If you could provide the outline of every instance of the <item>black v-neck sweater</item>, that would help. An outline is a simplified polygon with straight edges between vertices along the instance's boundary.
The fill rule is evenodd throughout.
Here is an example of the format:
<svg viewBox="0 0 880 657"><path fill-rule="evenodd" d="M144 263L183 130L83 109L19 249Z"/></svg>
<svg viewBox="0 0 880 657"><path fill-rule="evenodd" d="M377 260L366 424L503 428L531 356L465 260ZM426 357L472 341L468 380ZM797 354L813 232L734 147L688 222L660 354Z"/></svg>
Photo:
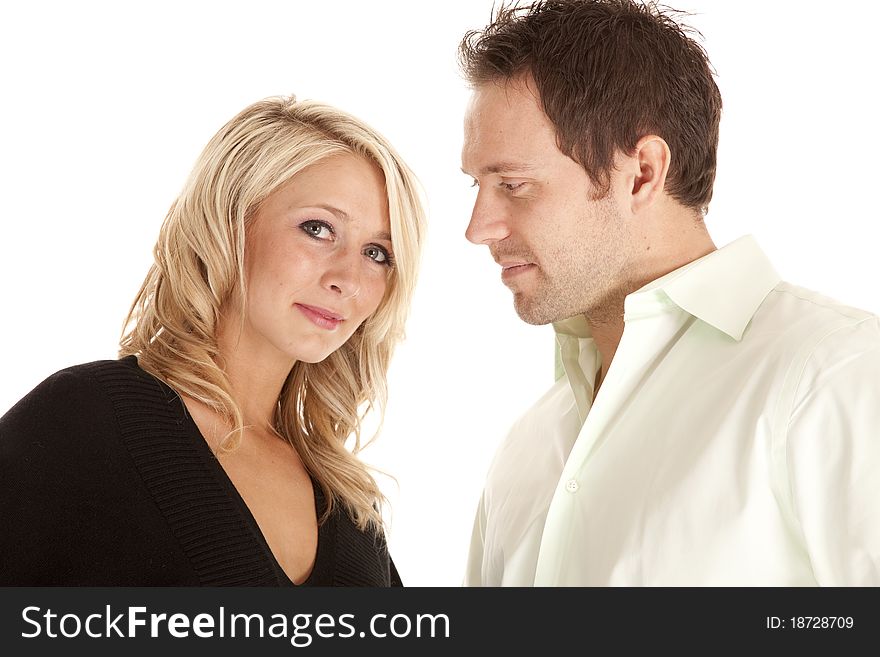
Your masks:
<svg viewBox="0 0 880 657"><path fill-rule="evenodd" d="M293 586L271 552L251 513L205 442L175 391L138 367L135 356L115 361L99 361L65 369L49 377L0 418L0 585L181 586ZM381 534L360 531L338 504L327 522L320 526L315 566L305 585L328 586L392 586L401 584ZM316 511L320 515L326 502L315 484Z"/></svg>

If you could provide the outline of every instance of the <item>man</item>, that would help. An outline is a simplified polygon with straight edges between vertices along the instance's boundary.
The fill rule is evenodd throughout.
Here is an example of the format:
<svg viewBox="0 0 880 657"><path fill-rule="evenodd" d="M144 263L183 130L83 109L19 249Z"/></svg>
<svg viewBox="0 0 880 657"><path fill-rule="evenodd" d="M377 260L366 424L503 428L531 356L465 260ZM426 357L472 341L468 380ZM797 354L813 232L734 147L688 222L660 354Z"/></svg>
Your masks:
<svg viewBox="0 0 880 657"><path fill-rule="evenodd" d="M492 463L477 514L465 584L474 585L877 585L880 575L880 319L782 281L751 236L716 250L703 222L713 187L721 101L706 55L681 26L655 8L624 0L549 0L524 8L502 8L486 31L467 34L461 45L461 64L474 92L466 115L462 167L479 187L466 238L489 247L524 322L554 325L564 374L513 427Z"/></svg>

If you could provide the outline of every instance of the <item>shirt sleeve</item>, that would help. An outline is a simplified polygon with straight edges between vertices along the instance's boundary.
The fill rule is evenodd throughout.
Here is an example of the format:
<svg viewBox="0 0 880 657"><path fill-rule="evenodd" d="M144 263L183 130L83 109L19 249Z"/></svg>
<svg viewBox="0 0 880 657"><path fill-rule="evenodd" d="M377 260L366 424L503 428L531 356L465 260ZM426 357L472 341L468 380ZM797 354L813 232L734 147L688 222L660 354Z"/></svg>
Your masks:
<svg viewBox="0 0 880 657"><path fill-rule="evenodd" d="M485 539L486 516L485 499L485 491L479 502L473 527L465 577L463 582L463 586L478 587L483 585L483 562Z"/></svg>
<svg viewBox="0 0 880 657"><path fill-rule="evenodd" d="M821 342L813 352L802 374L787 434L786 455L793 509L803 534L803 539L817 582L824 586L880 586L880 328L876 317L836 332Z"/></svg>

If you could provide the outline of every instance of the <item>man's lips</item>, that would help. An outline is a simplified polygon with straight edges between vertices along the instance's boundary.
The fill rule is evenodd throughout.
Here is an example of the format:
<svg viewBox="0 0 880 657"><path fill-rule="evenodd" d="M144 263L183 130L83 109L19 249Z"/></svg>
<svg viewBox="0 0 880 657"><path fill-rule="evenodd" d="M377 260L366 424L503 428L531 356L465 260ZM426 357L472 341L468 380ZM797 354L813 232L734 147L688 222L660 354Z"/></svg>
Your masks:
<svg viewBox="0 0 880 657"><path fill-rule="evenodd" d="M338 327L340 323L344 320L343 316L333 311L319 307L311 306L306 304L296 303L295 306L309 319L315 324L321 328L332 330Z"/></svg>
<svg viewBox="0 0 880 657"><path fill-rule="evenodd" d="M524 262L512 262L508 263L502 263L502 281L508 281L532 270L536 266L532 263Z"/></svg>

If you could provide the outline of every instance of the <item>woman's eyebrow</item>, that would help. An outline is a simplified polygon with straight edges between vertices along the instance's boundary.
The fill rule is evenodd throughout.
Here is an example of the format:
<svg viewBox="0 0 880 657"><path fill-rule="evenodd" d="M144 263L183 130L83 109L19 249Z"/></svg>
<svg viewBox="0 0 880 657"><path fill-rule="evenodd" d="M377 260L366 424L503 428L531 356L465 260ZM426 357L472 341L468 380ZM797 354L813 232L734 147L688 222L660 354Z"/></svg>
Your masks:
<svg viewBox="0 0 880 657"><path fill-rule="evenodd" d="M351 217L343 210L335 206L328 204L317 204L312 207L320 208L330 212L335 215L341 220L345 222L351 221ZM381 231L374 234L372 238L391 242L392 240L390 233L385 231Z"/></svg>

